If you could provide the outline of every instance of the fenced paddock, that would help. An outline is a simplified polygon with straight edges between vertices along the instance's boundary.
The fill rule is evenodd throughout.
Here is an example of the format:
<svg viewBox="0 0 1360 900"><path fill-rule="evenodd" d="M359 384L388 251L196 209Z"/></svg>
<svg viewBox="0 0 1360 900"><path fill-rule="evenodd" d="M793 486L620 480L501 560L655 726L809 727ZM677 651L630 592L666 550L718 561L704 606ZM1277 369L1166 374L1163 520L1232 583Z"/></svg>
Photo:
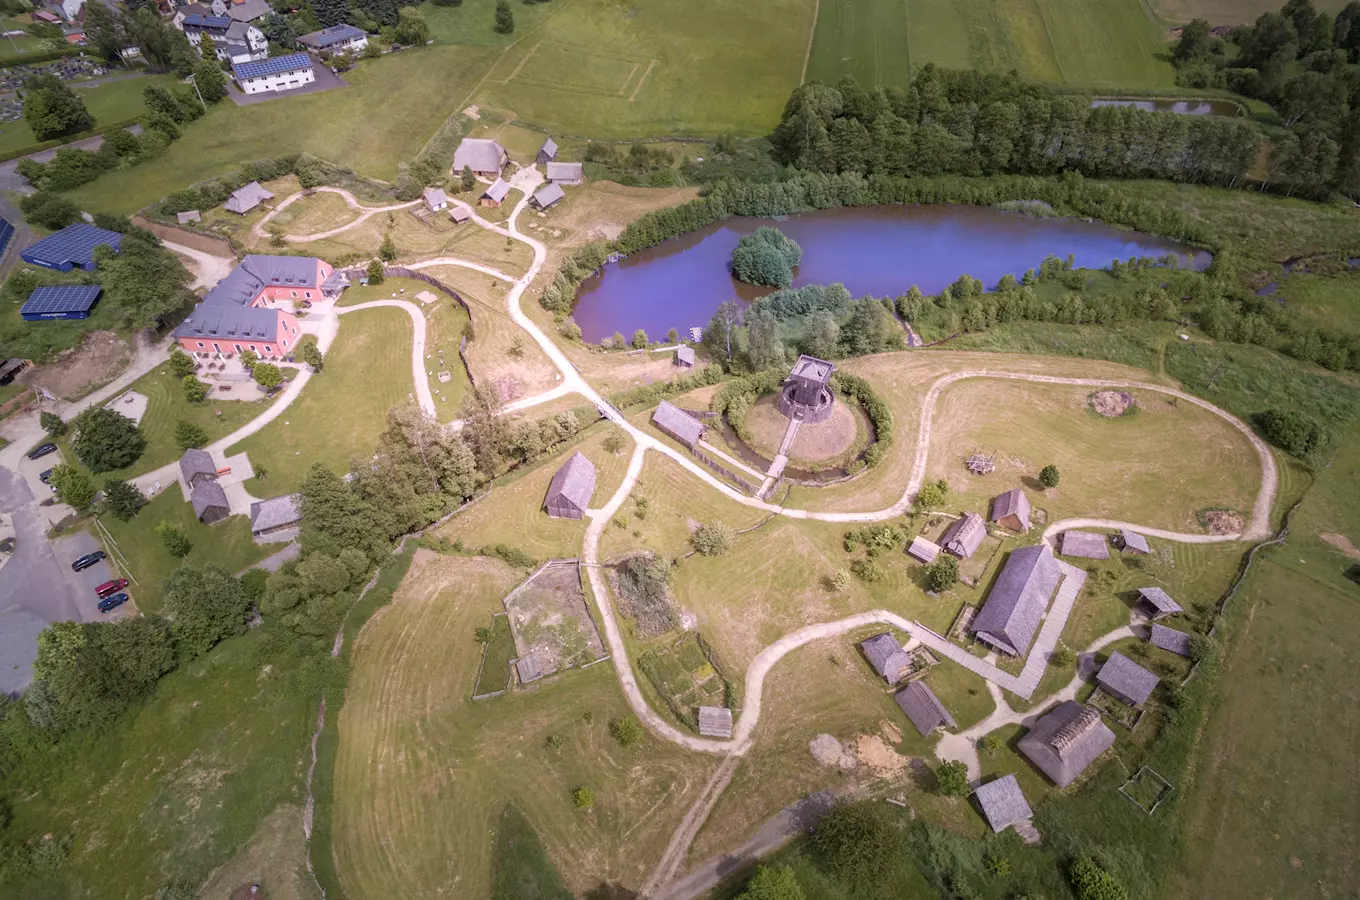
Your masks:
<svg viewBox="0 0 1360 900"><path fill-rule="evenodd" d="M657 61L651 58L552 41L544 41L535 45L503 82L523 86L536 86L589 95L626 98L634 96Z"/></svg>
<svg viewBox="0 0 1360 900"><path fill-rule="evenodd" d="M508 617L505 613L494 613L492 619L492 639L483 645L482 657L474 684L472 700L484 700L503 695L510 680L510 664L516 652Z"/></svg>
<svg viewBox="0 0 1360 900"><path fill-rule="evenodd" d="M1152 815L1158 806L1175 788L1170 782L1149 766L1144 765L1136 772L1117 790L1146 813Z"/></svg>
<svg viewBox="0 0 1360 900"><path fill-rule="evenodd" d="M566 668L582 668L604 658L606 654L599 632L586 604L578 559L552 559L542 564L531 576L504 599L507 620L513 640L516 670L520 684L533 682Z"/></svg>

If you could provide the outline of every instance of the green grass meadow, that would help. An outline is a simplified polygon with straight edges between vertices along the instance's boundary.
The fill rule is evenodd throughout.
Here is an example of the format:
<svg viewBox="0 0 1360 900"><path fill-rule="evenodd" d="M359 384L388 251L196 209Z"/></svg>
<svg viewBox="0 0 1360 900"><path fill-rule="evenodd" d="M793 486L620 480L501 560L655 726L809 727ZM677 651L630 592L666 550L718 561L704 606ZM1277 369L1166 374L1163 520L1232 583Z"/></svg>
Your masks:
<svg viewBox="0 0 1360 900"><path fill-rule="evenodd" d="M144 112L143 91L148 86L172 87L178 83L173 75L158 75L124 79L84 88L77 82L71 84L99 126L139 116ZM0 125L0 153L8 153L39 143L26 122L22 119ZM0 42L8 47L8 39Z"/></svg>

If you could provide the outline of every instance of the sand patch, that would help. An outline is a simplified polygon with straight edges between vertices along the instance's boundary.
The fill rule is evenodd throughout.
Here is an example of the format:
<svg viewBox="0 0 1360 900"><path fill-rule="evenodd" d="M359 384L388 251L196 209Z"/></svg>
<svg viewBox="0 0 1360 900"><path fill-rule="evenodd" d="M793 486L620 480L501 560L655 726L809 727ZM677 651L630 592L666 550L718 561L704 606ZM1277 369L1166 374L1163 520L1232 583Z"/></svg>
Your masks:
<svg viewBox="0 0 1360 900"><path fill-rule="evenodd" d="M907 771L910 759L897 753L878 734L872 735L858 735L854 741L854 753L858 760L868 768L876 778L894 778Z"/></svg>
<svg viewBox="0 0 1360 900"><path fill-rule="evenodd" d="M113 331L95 331L87 334L80 345L57 355L51 362L28 369L18 377L19 381L44 389L61 398L69 400L78 399L97 387L107 383L127 368L132 356L132 349L129 343L121 339Z"/></svg>
<svg viewBox="0 0 1360 900"><path fill-rule="evenodd" d="M1348 558L1354 560L1360 560L1360 551L1346 535L1335 533L1319 533L1319 538L1339 551Z"/></svg>

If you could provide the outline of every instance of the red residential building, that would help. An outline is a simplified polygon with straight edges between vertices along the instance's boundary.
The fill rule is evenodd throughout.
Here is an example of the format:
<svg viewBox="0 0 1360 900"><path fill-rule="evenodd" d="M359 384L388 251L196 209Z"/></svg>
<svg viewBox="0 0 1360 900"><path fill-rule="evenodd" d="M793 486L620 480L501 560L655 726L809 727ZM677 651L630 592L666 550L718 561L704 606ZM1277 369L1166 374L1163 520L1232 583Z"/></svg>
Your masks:
<svg viewBox="0 0 1360 900"><path fill-rule="evenodd" d="M179 346L187 352L207 357L241 352L248 349L265 359L285 357L293 353L302 335L294 307L337 297L350 282L321 258L248 255L232 272L210 291L175 333Z"/></svg>

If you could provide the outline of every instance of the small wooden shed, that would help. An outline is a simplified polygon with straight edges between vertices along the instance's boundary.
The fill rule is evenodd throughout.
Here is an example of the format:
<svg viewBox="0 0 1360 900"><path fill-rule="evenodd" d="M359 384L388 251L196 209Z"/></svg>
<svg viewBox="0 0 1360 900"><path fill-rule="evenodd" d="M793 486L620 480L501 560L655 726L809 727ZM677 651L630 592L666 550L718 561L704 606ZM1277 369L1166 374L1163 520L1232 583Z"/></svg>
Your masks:
<svg viewBox="0 0 1360 900"><path fill-rule="evenodd" d="M577 450L555 474L549 486L544 503L548 516L558 518L582 519L588 507L596 484L596 472L592 462Z"/></svg>

